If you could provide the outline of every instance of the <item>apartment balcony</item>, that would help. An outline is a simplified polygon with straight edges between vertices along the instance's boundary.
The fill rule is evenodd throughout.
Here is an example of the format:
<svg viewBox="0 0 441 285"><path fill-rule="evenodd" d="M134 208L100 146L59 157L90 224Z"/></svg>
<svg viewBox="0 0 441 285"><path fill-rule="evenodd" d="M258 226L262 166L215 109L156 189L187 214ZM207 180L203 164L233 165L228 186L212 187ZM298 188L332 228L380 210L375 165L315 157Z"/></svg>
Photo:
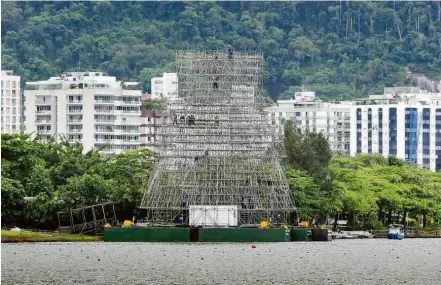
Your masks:
<svg viewBox="0 0 441 285"><path fill-rule="evenodd" d="M67 119L66 124L75 124L82 123L82 119L73 119L72 120L68 120Z"/></svg>
<svg viewBox="0 0 441 285"><path fill-rule="evenodd" d="M94 142L94 144L105 144L110 143L108 144L113 144L113 141L115 140L111 139L95 139Z"/></svg>
<svg viewBox="0 0 441 285"><path fill-rule="evenodd" d="M122 144L129 145L140 145L140 140L124 140L123 139Z"/></svg>
<svg viewBox="0 0 441 285"><path fill-rule="evenodd" d="M100 134L113 134L116 132L112 129L95 129L95 133Z"/></svg>
<svg viewBox="0 0 441 285"><path fill-rule="evenodd" d="M138 110L128 111L130 110L114 110L122 114L127 114L136 115L140 114L138 115L141 116L141 112L138 108Z"/></svg>
<svg viewBox="0 0 441 285"><path fill-rule="evenodd" d="M95 111L95 114L114 114L115 112L114 110L98 109L93 110Z"/></svg>
<svg viewBox="0 0 441 285"><path fill-rule="evenodd" d="M112 105L116 102L118 101L110 100L94 100L94 104L97 105Z"/></svg>
<svg viewBox="0 0 441 285"><path fill-rule="evenodd" d="M67 95L74 95L81 96L83 92L83 89L65 89L67 90L63 91L67 93Z"/></svg>
<svg viewBox="0 0 441 285"><path fill-rule="evenodd" d="M118 125L129 125L140 126L141 124L138 120L137 122L131 121L118 120L113 122L115 123L113 124Z"/></svg>
<svg viewBox="0 0 441 285"><path fill-rule="evenodd" d="M67 132L67 133L72 134L77 134L82 133L83 129L69 129Z"/></svg>
<svg viewBox="0 0 441 285"><path fill-rule="evenodd" d="M95 139L95 144L108 144L106 143L113 145L135 145L140 144L140 141L138 140L130 140L112 139Z"/></svg>
<svg viewBox="0 0 441 285"><path fill-rule="evenodd" d="M42 135L52 135L52 130L37 130L37 134Z"/></svg>
<svg viewBox="0 0 441 285"><path fill-rule="evenodd" d="M135 135L140 136L143 134L139 131L125 131L121 133L124 135Z"/></svg>
<svg viewBox="0 0 441 285"><path fill-rule="evenodd" d="M82 143L82 139L68 139L68 143L71 144L77 144L77 143L81 144Z"/></svg>
<svg viewBox="0 0 441 285"><path fill-rule="evenodd" d="M101 122L105 123L114 124L115 121L112 119L95 119L95 122Z"/></svg>
<svg viewBox="0 0 441 285"><path fill-rule="evenodd" d="M49 125L51 124L51 120L36 120L35 123L37 125Z"/></svg>
<svg viewBox="0 0 441 285"><path fill-rule="evenodd" d="M66 102L68 103L66 104L83 104L83 101L81 100L70 100Z"/></svg>
<svg viewBox="0 0 441 285"><path fill-rule="evenodd" d="M36 100L35 103L36 106L51 106L52 102L50 100L46 101L40 100Z"/></svg>
<svg viewBox="0 0 441 285"><path fill-rule="evenodd" d="M67 114L82 114L83 112L83 110L70 110L68 109L66 113Z"/></svg>
<svg viewBox="0 0 441 285"><path fill-rule="evenodd" d="M48 115L52 114L52 111L50 110L42 110L40 111L36 111L35 115L36 114L37 115Z"/></svg>
<svg viewBox="0 0 441 285"><path fill-rule="evenodd" d="M141 106L141 102L139 101L120 101L122 106Z"/></svg>

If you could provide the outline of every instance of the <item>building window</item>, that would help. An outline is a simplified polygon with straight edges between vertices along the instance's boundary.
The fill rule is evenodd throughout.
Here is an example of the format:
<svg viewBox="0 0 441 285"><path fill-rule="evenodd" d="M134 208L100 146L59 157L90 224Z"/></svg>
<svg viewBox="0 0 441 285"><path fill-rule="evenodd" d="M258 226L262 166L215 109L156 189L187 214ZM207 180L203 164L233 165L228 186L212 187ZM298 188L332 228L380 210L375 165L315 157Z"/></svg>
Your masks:
<svg viewBox="0 0 441 285"><path fill-rule="evenodd" d="M370 107L368 110L368 153L372 153L372 110Z"/></svg>
<svg viewBox="0 0 441 285"><path fill-rule="evenodd" d="M361 108L357 108L356 114L357 120L357 153L361 153L362 152L361 131L361 123L362 113Z"/></svg>
<svg viewBox="0 0 441 285"><path fill-rule="evenodd" d="M378 115L378 137L379 153L383 153L383 109L381 108L379 108Z"/></svg>
<svg viewBox="0 0 441 285"><path fill-rule="evenodd" d="M435 165L435 170L437 171L441 170L441 109L438 108L437 110L436 108L435 125L436 134L435 139L435 152L436 156Z"/></svg>
<svg viewBox="0 0 441 285"><path fill-rule="evenodd" d="M389 111L389 154L392 155L397 155L397 108L390 108Z"/></svg>
<svg viewBox="0 0 441 285"><path fill-rule="evenodd" d="M416 108L406 108L405 111L405 157L409 159L410 164L415 165L417 161L417 146L418 142L417 137L418 113Z"/></svg>

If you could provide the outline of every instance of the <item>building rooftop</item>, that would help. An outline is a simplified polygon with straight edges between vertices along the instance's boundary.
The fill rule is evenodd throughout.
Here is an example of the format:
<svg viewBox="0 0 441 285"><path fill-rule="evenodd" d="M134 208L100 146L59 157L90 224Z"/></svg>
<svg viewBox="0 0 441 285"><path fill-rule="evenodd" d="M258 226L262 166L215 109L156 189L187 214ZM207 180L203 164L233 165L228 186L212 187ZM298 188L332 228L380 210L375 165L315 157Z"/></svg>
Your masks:
<svg viewBox="0 0 441 285"><path fill-rule="evenodd" d="M102 72L66 72L62 73L59 77L51 77L47 80L32 82L26 82L26 90L45 90L72 89L95 88L116 88L120 86L124 89L135 90L141 89L138 82L131 82L117 81L116 77L106 75Z"/></svg>
<svg viewBox="0 0 441 285"><path fill-rule="evenodd" d="M363 98L351 100L337 101L329 101L323 102L317 98L315 96L314 92L297 92L295 95L295 99L292 98L288 100L278 100L276 105L290 105L292 104L297 107L320 107L326 104L353 105L378 105L380 104L389 105L402 103L407 104L421 104L425 105L436 104L441 104L441 93L433 93L423 90L419 87L388 87L384 89L384 94L378 95L371 95L367 98Z"/></svg>

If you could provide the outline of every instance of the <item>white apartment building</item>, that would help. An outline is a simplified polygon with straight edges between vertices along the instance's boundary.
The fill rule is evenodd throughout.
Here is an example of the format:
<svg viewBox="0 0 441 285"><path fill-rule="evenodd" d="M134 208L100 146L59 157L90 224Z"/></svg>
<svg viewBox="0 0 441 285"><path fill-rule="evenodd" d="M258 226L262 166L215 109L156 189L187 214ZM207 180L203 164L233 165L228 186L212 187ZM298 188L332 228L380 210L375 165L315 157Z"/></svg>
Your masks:
<svg viewBox="0 0 441 285"><path fill-rule="evenodd" d="M20 133L22 124L21 107L22 106L20 82L20 76L13 75L13 71L6 70L2 70L1 73L1 133Z"/></svg>
<svg viewBox="0 0 441 285"><path fill-rule="evenodd" d="M82 143L85 153L94 147L107 154L118 153L133 149L139 149L140 141L141 91L138 83L117 81L115 77L106 76L101 72L67 72L58 77L52 77L48 80L36 82L27 82L24 93L26 108L26 119L25 123L26 133L35 134L42 141L54 138L61 141L63 136L71 143Z"/></svg>
<svg viewBox="0 0 441 285"><path fill-rule="evenodd" d="M303 129L318 132L323 132L328 137L331 147L335 150L342 150L351 155L359 153L380 153L386 156L391 155L408 160L411 164L429 168L434 171L441 169L441 93L429 93L414 87L398 87L396 88L385 88L384 95L371 95L366 99L330 103L317 101L312 98L303 101L301 94L294 100L279 100L276 105L269 108L269 119L272 125L279 125L286 119L291 119Z"/></svg>
<svg viewBox="0 0 441 285"><path fill-rule="evenodd" d="M350 145L350 122L352 107L350 103L334 104L315 100L315 93L303 91L295 93L295 99L285 100L280 100L274 105L267 109L269 117L270 124L276 127L276 130L279 134L283 132L283 124L286 119L290 119L299 127L303 130L307 130L315 132L323 132L327 137L332 149L349 153Z"/></svg>
<svg viewBox="0 0 441 285"><path fill-rule="evenodd" d="M151 93L152 99L164 98L171 99L177 97L178 93L178 80L177 73L163 73L163 77L155 77L151 79Z"/></svg>

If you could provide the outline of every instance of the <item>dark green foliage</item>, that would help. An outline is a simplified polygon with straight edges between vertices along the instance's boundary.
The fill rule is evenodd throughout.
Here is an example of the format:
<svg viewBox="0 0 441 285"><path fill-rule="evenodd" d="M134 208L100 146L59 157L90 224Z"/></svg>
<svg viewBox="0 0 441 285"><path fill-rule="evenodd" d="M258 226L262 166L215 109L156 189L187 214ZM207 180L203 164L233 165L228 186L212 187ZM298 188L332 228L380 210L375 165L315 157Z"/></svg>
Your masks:
<svg viewBox="0 0 441 285"><path fill-rule="evenodd" d="M285 147L288 163L293 168L308 172L313 175L317 175L325 169L328 165L332 156L332 153L326 137L321 133L316 133L302 130L294 126L292 120L287 120L284 127L285 133Z"/></svg>
<svg viewBox="0 0 441 285"><path fill-rule="evenodd" d="M95 149L84 154L81 145L70 145L66 142L57 143L53 142L41 143L31 140L27 135L14 135L2 134L2 226L17 226L35 228L55 228L57 224L57 211L74 208L110 201L117 202L118 218L123 219L132 218L134 211L139 204L146 186L153 165L152 152L146 149L131 151L104 159ZM33 198L25 201L25 197Z"/></svg>
<svg viewBox="0 0 441 285"><path fill-rule="evenodd" d="M143 101L142 104L141 109L144 110L158 111L165 110L167 107L167 102L165 98L160 98L162 99L157 99L147 100Z"/></svg>
<svg viewBox="0 0 441 285"><path fill-rule="evenodd" d="M428 170L411 167L406 161L392 157L385 158L380 154L360 154L352 158L332 154L326 138L321 134L312 133L295 128L290 120L285 125L285 146L288 166L286 173L297 207L297 219L318 219L324 221L326 217L333 217L337 214L348 217L353 228L377 228L381 225L385 225L393 223L404 223L405 216L419 218L425 227L427 223L427 217L433 217L439 219L441 215L441 175Z"/></svg>
<svg viewBox="0 0 441 285"><path fill-rule="evenodd" d="M25 81L46 79L63 71L100 69L123 80L140 80L144 91L149 91L151 76L159 76L165 71L173 72L174 51L178 49L225 49L228 44L232 44L236 50L261 50L265 55L264 74L264 86L272 99L277 99L281 93L285 99L302 85L315 92L322 99L330 98L337 99L359 96L381 91L383 87L410 83L407 70L433 77L439 76L441 69L441 5L439 1L421 2L350 2L234 2L27 2L3 2L2 13L2 69L13 69Z"/></svg>
<svg viewBox="0 0 441 285"><path fill-rule="evenodd" d="M2 175L1 184L1 203L2 209L1 213L2 225L9 225L14 226L22 224L22 212L25 205L25 199L24 201L25 193L23 187L19 181L8 178Z"/></svg>

